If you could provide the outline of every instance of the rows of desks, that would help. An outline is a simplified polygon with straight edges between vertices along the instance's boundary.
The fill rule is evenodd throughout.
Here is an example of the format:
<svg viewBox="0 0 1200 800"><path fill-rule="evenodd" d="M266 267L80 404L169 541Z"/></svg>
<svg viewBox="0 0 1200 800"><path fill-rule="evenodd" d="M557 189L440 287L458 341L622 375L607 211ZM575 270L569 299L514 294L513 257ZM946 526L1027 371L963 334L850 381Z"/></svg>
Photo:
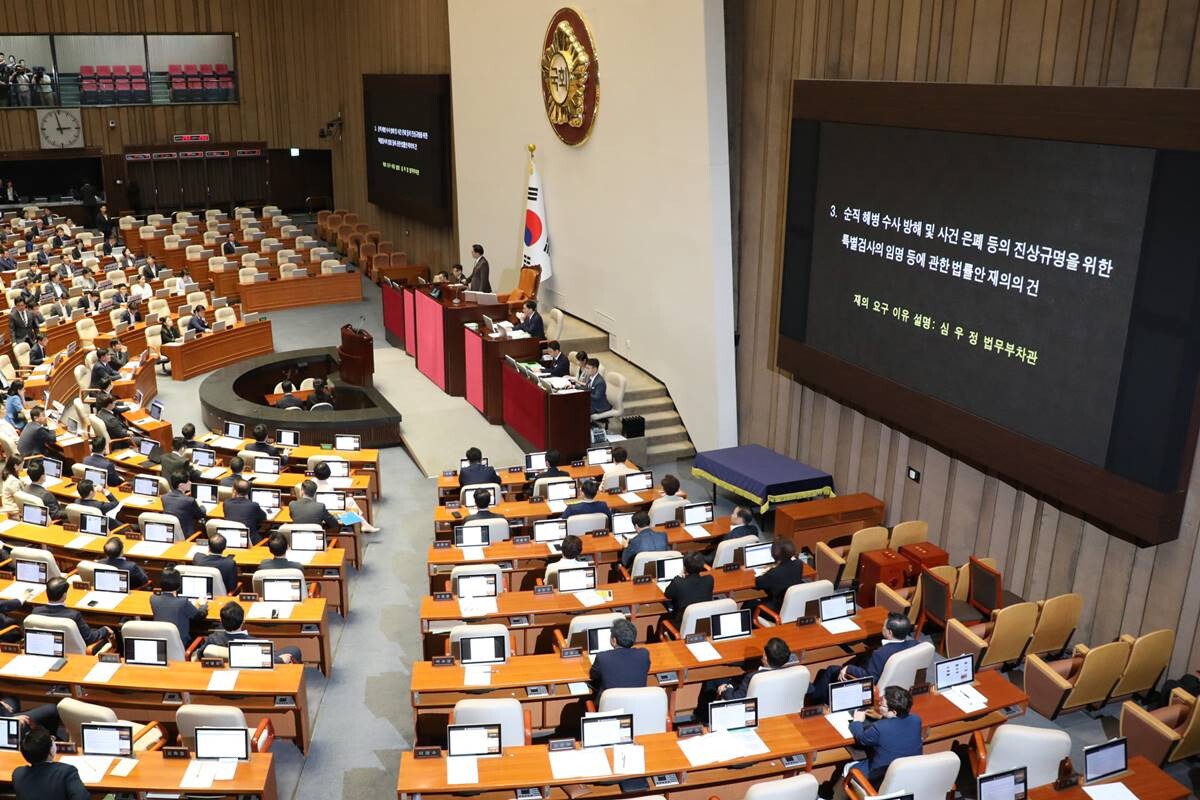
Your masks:
<svg viewBox="0 0 1200 800"><path fill-rule="evenodd" d="M190 341L178 341L163 345L160 352L170 360L172 378L178 382L254 356L274 353L273 333L270 320L262 319L249 325L239 320L235 325L218 332L208 332Z"/></svg>

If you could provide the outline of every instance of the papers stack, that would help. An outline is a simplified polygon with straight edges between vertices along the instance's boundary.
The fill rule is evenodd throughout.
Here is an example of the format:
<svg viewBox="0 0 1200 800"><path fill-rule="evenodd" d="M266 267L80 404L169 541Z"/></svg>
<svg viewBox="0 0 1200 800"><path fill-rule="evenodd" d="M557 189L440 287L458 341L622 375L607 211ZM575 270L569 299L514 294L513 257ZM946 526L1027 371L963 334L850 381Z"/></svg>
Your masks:
<svg viewBox="0 0 1200 800"><path fill-rule="evenodd" d="M310 564L318 551L306 550L298 551L288 550L286 557L288 559L304 565Z"/></svg>
<svg viewBox="0 0 1200 800"><path fill-rule="evenodd" d="M462 556L463 560L472 561L482 560L484 557L484 552L485 548L481 546L460 547L460 552Z"/></svg>
<svg viewBox="0 0 1200 800"><path fill-rule="evenodd" d="M610 776L612 771L604 748L594 747L589 749L554 751L548 754L554 780L566 780Z"/></svg>
<svg viewBox="0 0 1200 800"><path fill-rule="evenodd" d="M450 785L466 785L477 784L479 780L478 773L478 756L456 756L446 758L446 782Z"/></svg>
<svg viewBox="0 0 1200 800"><path fill-rule="evenodd" d="M36 678L42 677L49 671L50 667L56 664L58 659L52 657L22 654L14 657L0 669L0 674L14 676Z"/></svg>
<svg viewBox="0 0 1200 800"><path fill-rule="evenodd" d="M146 507L151 505L155 502L156 498L152 497L134 494L130 494L123 499L124 504L136 507Z"/></svg>
<svg viewBox="0 0 1200 800"><path fill-rule="evenodd" d="M15 519L5 519L0 522L0 532L5 532L19 524L19 520Z"/></svg>
<svg viewBox="0 0 1200 800"><path fill-rule="evenodd" d="M611 600L611 592L607 591L603 592L596 590L583 590L572 593L575 597L584 607L591 608L602 604Z"/></svg>
<svg viewBox="0 0 1200 800"><path fill-rule="evenodd" d="M612 757L613 773L621 775L640 774L645 772L645 754L643 745L631 744L615 745L612 749Z"/></svg>
<svg viewBox="0 0 1200 800"><path fill-rule="evenodd" d="M861 629L851 617L843 618L820 623L823 628L828 632L832 634L842 634L856 631Z"/></svg>
<svg viewBox="0 0 1200 800"><path fill-rule="evenodd" d="M626 503L635 504L642 502L641 496L636 492L624 492L619 494L619 498Z"/></svg>
<svg viewBox="0 0 1200 800"><path fill-rule="evenodd" d="M242 450L243 440L223 436L219 436L207 441L215 448Z"/></svg>
<svg viewBox="0 0 1200 800"><path fill-rule="evenodd" d="M201 472L201 476L206 480L216 480L222 476L226 470L226 468L222 466L214 466L205 469Z"/></svg>
<svg viewBox="0 0 1200 800"><path fill-rule="evenodd" d="M546 504L549 511L560 514L565 510L567 505L565 501L559 500L549 500Z"/></svg>
<svg viewBox="0 0 1200 800"><path fill-rule="evenodd" d="M220 692L231 691L235 688L239 672L236 670L217 670L212 673L207 689L209 691Z"/></svg>
<svg viewBox="0 0 1200 800"><path fill-rule="evenodd" d="M89 671L84 679L84 683L106 683L113 677L120 667L121 663L103 662L97 662Z"/></svg>
<svg viewBox="0 0 1200 800"><path fill-rule="evenodd" d="M484 597L482 598L460 598L458 602L460 614L465 618L479 618L497 614L497 602L495 597Z"/></svg>
<svg viewBox="0 0 1200 800"><path fill-rule="evenodd" d="M138 763L136 758L118 758L115 765L111 768L111 774L116 777L126 777L131 773Z"/></svg>
<svg viewBox="0 0 1200 800"><path fill-rule="evenodd" d="M463 667L464 673L464 685L469 686L489 686L491 683L491 677L492 671L490 666L486 665L466 665Z"/></svg>
<svg viewBox="0 0 1200 800"><path fill-rule="evenodd" d="M113 761L113 757L103 756L64 756L59 759L62 763L66 763L75 766L83 783L88 784L94 784L102 781Z"/></svg>
<svg viewBox="0 0 1200 800"><path fill-rule="evenodd" d="M705 538L711 536L710 532L701 525L694 524L683 526L683 530L693 538Z"/></svg>
<svg viewBox="0 0 1200 800"><path fill-rule="evenodd" d="M248 615L250 619L269 619L273 618L284 619L290 618L293 608L295 604L286 602L261 602L254 602L250 607Z"/></svg>
<svg viewBox="0 0 1200 800"><path fill-rule="evenodd" d="M159 556L166 552L172 545L168 543L160 542L139 541L130 546L128 550L129 554L136 555L155 557Z"/></svg>
<svg viewBox="0 0 1200 800"><path fill-rule="evenodd" d="M44 585L40 584L15 581L0 590L0 598L5 599L15 599L23 597L30 592L36 594L44 591Z"/></svg>
<svg viewBox="0 0 1200 800"><path fill-rule="evenodd" d="M114 609L125 599L126 595L114 592L106 592L90 591L80 600L80 605L91 608L96 608L106 610L110 610Z"/></svg>
<svg viewBox="0 0 1200 800"><path fill-rule="evenodd" d="M694 767L768 753L769 749L753 729L733 732L721 731L679 740L677 745Z"/></svg>
<svg viewBox="0 0 1200 800"><path fill-rule="evenodd" d="M987 705L986 697L969 685L960 685L939 693L964 712L971 713L985 709Z"/></svg>
<svg viewBox="0 0 1200 800"><path fill-rule="evenodd" d="M71 540L67 545L68 548L75 549L81 549L86 548L87 545L98 538L104 538L102 537L98 537L88 534L82 534Z"/></svg>
<svg viewBox="0 0 1200 800"><path fill-rule="evenodd" d="M851 716L850 712L844 711L834 713L826 714L825 719L839 734L843 738L852 738L849 729L849 724L851 720Z"/></svg>
<svg viewBox="0 0 1200 800"><path fill-rule="evenodd" d="M1094 800L1137 800L1137 796L1122 783L1118 782L1083 787L1083 791Z"/></svg>
<svg viewBox="0 0 1200 800"><path fill-rule="evenodd" d="M216 763L192 760L180 781L180 789L203 789L210 788L216 776Z"/></svg>
<svg viewBox="0 0 1200 800"><path fill-rule="evenodd" d="M721 656L712 644L707 641L688 644L686 646L696 660L703 662L719 660Z"/></svg>

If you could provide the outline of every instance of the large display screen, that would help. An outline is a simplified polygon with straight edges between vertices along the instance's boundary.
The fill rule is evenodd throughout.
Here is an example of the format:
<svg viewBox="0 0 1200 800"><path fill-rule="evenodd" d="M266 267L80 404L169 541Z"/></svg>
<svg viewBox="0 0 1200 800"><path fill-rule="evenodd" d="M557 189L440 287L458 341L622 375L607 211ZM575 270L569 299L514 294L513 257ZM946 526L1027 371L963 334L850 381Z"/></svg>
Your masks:
<svg viewBox="0 0 1200 800"><path fill-rule="evenodd" d="M364 130L368 201L411 217L435 223L449 223L451 219L450 174L450 83L448 75L363 75Z"/></svg>
<svg viewBox="0 0 1200 800"><path fill-rule="evenodd" d="M1105 464L1118 394L1156 155L1150 149L824 122L820 127L812 221L811 268L803 334L781 313L783 332L820 350L1097 465Z"/></svg>

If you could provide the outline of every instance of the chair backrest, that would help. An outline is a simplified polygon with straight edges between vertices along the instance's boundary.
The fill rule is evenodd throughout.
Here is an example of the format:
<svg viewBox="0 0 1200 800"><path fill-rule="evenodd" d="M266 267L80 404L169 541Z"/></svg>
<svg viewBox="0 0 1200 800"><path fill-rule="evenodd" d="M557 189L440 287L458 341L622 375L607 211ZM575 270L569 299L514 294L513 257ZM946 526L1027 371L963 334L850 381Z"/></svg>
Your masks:
<svg viewBox="0 0 1200 800"><path fill-rule="evenodd" d="M917 756L903 757L892 761L881 785L877 788L880 795L902 792L913 794L913 800L944 800L953 788L960 768L959 758L956 753L948 751Z"/></svg>
<svg viewBox="0 0 1200 800"><path fill-rule="evenodd" d="M1170 661L1175 641L1174 631L1170 629L1160 629L1142 635L1132 642L1132 647L1127 664L1116 687L1112 690L1111 697L1116 698L1134 694L1144 694L1153 689L1166 670Z"/></svg>
<svg viewBox="0 0 1200 800"><path fill-rule="evenodd" d="M457 655L456 650L457 643L463 638L497 636L505 636L505 641L509 642L509 647L505 654L506 661L509 656L511 649L511 638L507 627L500 623L482 623L478 624L467 624L455 625L450 629L448 639L448 652Z"/></svg>
<svg viewBox="0 0 1200 800"><path fill-rule="evenodd" d="M284 568L280 569L257 569L252 576L254 592L261 595L262 591L262 583L264 579L273 578L280 578L300 581L300 594L301 598L307 597L307 583L302 569Z"/></svg>
<svg viewBox="0 0 1200 800"><path fill-rule="evenodd" d="M613 416L620 416L624 411L623 405L627 382L625 377L622 373L610 370L605 374L606 388L606 397L612 408L612 412Z"/></svg>
<svg viewBox="0 0 1200 800"><path fill-rule="evenodd" d="M901 546L912 544L928 541L928 522L921 520L912 520L899 523L892 528L888 545L890 549L898 551Z"/></svg>
<svg viewBox="0 0 1200 800"><path fill-rule="evenodd" d="M567 533L579 535L595 531L608 530L608 516L601 512L572 515L567 518Z"/></svg>
<svg viewBox="0 0 1200 800"><path fill-rule="evenodd" d="M214 597L220 597L227 596L234 587L226 587L221 572L216 567L187 564L177 564L176 568L181 576L190 576L212 578L213 592ZM235 527L234 523L227 523L222 520L218 520L221 528Z"/></svg>
<svg viewBox="0 0 1200 800"><path fill-rule="evenodd" d="M780 617L782 623L794 622L804 615L808 603L833 594L835 590L833 584L827 580L819 580L792 585L785 593L780 608Z"/></svg>
<svg viewBox="0 0 1200 800"><path fill-rule="evenodd" d="M216 310L214 316L214 322L225 322L227 326L233 326L237 321L236 310L230 306L225 306Z"/></svg>
<svg viewBox="0 0 1200 800"><path fill-rule="evenodd" d="M246 719L243 711L239 707L203 704L183 704L176 710L176 724L182 744L194 751L196 728L201 727L247 728Z"/></svg>
<svg viewBox="0 0 1200 800"><path fill-rule="evenodd" d="M258 269L254 266L247 266L239 269L239 284L247 284L256 282L255 276L258 275Z"/></svg>
<svg viewBox="0 0 1200 800"><path fill-rule="evenodd" d="M566 638L569 646L581 646L586 643L587 630L596 629L609 629L617 620L626 618L624 614L617 612L601 612L599 613L578 615L571 618L568 629Z"/></svg>
<svg viewBox="0 0 1200 800"><path fill-rule="evenodd" d="M197 290L188 293L186 297L186 303L189 308L193 308L197 305L207 308L209 305L207 294L203 291Z"/></svg>
<svg viewBox="0 0 1200 800"><path fill-rule="evenodd" d="M18 364L22 367L28 367L30 364L30 353L31 347L28 342L18 342L13 345L13 351L17 359Z"/></svg>
<svg viewBox="0 0 1200 800"><path fill-rule="evenodd" d="M78 337L82 340L85 345L90 345L99 334L99 332L94 320L88 317L85 317L77 321L75 325Z"/></svg>
<svg viewBox="0 0 1200 800"><path fill-rule="evenodd" d="M1056 653L1066 649L1077 627L1082 610L1083 598L1081 594L1071 593L1050 598L1042 602L1038 620L1027 653L1034 654Z"/></svg>
<svg viewBox="0 0 1200 800"><path fill-rule="evenodd" d="M500 484L496 483L481 483L477 484L469 484L460 488L459 502L467 506L467 497L473 498L473 494L476 490L483 489L491 489L495 497L498 498L502 497Z"/></svg>
<svg viewBox="0 0 1200 800"><path fill-rule="evenodd" d="M636 577L646 574L654 574L654 562L674 558L682 558L683 554L679 551L667 550L665 551L643 551L636 554L630 568L630 577Z"/></svg>
<svg viewBox="0 0 1200 800"><path fill-rule="evenodd" d="M145 328L145 335L147 346L152 349L157 351L162 345L161 333L162 325L152 325Z"/></svg>
<svg viewBox="0 0 1200 800"><path fill-rule="evenodd" d="M494 576L498 595L505 591L504 574L499 564L491 563L477 563L475 564L466 564L453 567L450 574L450 586L457 592L457 582L460 578L468 576Z"/></svg>
<svg viewBox="0 0 1200 800"><path fill-rule="evenodd" d="M738 611L737 603L733 599L725 598L707 601L693 603L685 608L679 629L680 636L684 637L697 632L696 628L701 621L707 624L712 615Z"/></svg>
<svg viewBox="0 0 1200 800"><path fill-rule="evenodd" d="M659 525L676 519L676 509L688 502L686 498L676 495L657 497L652 503L649 512L651 525Z"/></svg>
<svg viewBox="0 0 1200 800"><path fill-rule="evenodd" d="M144 534L146 527L148 523L159 523L171 526L174 532L174 542L182 541L193 532L184 532L178 518L173 515L164 513L147 511L140 513L137 519L139 530Z"/></svg>
<svg viewBox="0 0 1200 800"><path fill-rule="evenodd" d="M1129 656L1132 648L1130 642L1117 640L1092 648L1086 653L1074 681L1073 687L1063 703L1062 708L1069 709L1082 705L1104 702L1117 684L1129 660Z"/></svg>
<svg viewBox="0 0 1200 800"><path fill-rule="evenodd" d="M768 781L750 786L746 791L743 800L815 800L818 796L819 784L816 778L810 773L803 773L795 776Z"/></svg>
<svg viewBox="0 0 1200 800"><path fill-rule="evenodd" d="M633 733L635 737L647 734L667 732L668 726L668 699L665 689L657 687L615 688L604 690L599 699L598 712L614 711L619 709L633 715Z"/></svg>
<svg viewBox="0 0 1200 800"><path fill-rule="evenodd" d="M501 746L505 748L521 746L526 744L525 727L525 713L519 700L512 698L471 698L457 701L453 709L452 724L501 724Z"/></svg>
<svg viewBox="0 0 1200 800"><path fill-rule="evenodd" d="M103 516L99 510L93 507L74 503L70 503L65 506L67 521L75 525L80 525L80 517L85 515L94 516ZM80 561L78 565L81 576L83 575L83 565L91 562ZM77 480L82 478L82 473L76 476ZM90 583L92 579L84 577ZM81 464L74 465L72 466L82 466L86 466Z"/></svg>
<svg viewBox="0 0 1200 800"><path fill-rule="evenodd" d="M557 340L561 335L563 329L564 319L563 312L557 308L551 308L545 316L545 329L547 340Z"/></svg>
<svg viewBox="0 0 1200 800"><path fill-rule="evenodd" d="M910 690L916 682L918 671L928 670L936 655L935 646L926 640L889 657L879 677L878 686L882 688L895 685Z"/></svg>
<svg viewBox="0 0 1200 800"><path fill-rule="evenodd" d="M140 638L161 639L167 641L167 661L182 661L186 660L184 644L181 639L178 627L174 623L145 620L129 620L121 625L121 634L123 641L129 637Z"/></svg>
<svg viewBox="0 0 1200 800"><path fill-rule="evenodd" d="M1032 602L1024 602L1005 607L995 612L991 634L987 640L987 648L977 664L977 670L997 665L1017 662L1023 657L1036 625L1038 614L1037 604Z"/></svg>
<svg viewBox="0 0 1200 800"><path fill-rule="evenodd" d="M796 664L779 669L756 672L751 678L746 696L757 698L758 715L760 719L791 714L798 714L804 705L804 699L811 682L811 674L808 668L800 664Z"/></svg>
<svg viewBox="0 0 1200 800"><path fill-rule="evenodd" d="M58 702L57 711L63 726L67 731L69 740L82 746L81 732L83 723L114 723L118 721L117 714L111 709L104 706L85 702L68 696Z"/></svg>
<svg viewBox="0 0 1200 800"><path fill-rule="evenodd" d="M532 496L539 497L545 496L545 486L551 483L566 482L572 482L575 480L570 477L552 477L550 478L538 478L534 480L532 491Z"/></svg>
<svg viewBox="0 0 1200 800"><path fill-rule="evenodd" d="M46 565L47 580L62 577L62 573L53 554L45 550L23 546L13 546L10 551L13 559L17 559L40 562ZM23 492L16 492L15 497L22 502L28 502L22 495L28 494ZM35 505L42 505L41 501L33 495L29 495L29 499L36 501Z"/></svg>
<svg viewBox="0 0 1200 800"><path fill-rule="evenodd" d="M948 582L926 568L920 573L919 580L921 595L921 618L930 620L940 627L944 628L952 613L952 587Z"/></svg>
<svg viewBox="0 0 1200 800"><path fill-rule="evenodd" d="M1042 786L1057 780L1060 761L1070 754L1072 748L1071 737L1066 731L1050 728L1034 727L1007 723L998 727L988 745L986 767L988 773L1003 772L1024 766L1027 770L1027 786Z"/></svg>
<svg viewBox="0 0 1200 800"><path fill-rule="evenodd" d="M711 566L716 569L734 562L736 554L740 549L758 542L758 537L754 535L748 535L731 539L727 538L718 543Z"/></svg>
<svg viewBox="0 0 1200 800"><path fill-rule="evenodd" d="M485 527L489 528L489 541L493 543L505 541L508 541L510 536L510 529L508 520L503 518L490 518L486 519L475 520L470 523L472 526Z"/></svg>
<svg viewBox="0 0 1200 800"><path fill-rule="evenodd" d="M889 536L887 529L881 526L874 526L858 530L853 534L850 546L845 558L845 566L841 578L844 581L856 579L859 560L862 553L887 548Z"/></svg>
<svg viewBox="0 0 1200 800"><path fill-rule="evenodd" d="M958 577L952 584L954 588L953 600L968 602L972 583L971 578L980 565L996 572L997 564L996 559L989 557L972 557L968 562L961 565L958 569ZM996 575L995 586L1000 586L1002 579L997 570ZM991 612L983 612L986 617ZM977 562L974 567L972 562Z"/></svg>
<svg viewBox="0 0 1200 800"><path fill-rule="evenodd" d="M157 314L161 318L170 315L170 309L169 302L163 298L155 298L148 301L147 308L149 313Z"/></svg>
<svg viewBox="0 0 1200 800"><path fill-rule="evenodd" d="M86 645L74 621L69 618L55 617L36 614L28 614L22 623L23 629L38 629L62 632L64 636L64 653L69 654L84 654L86 650Z"/></svg>

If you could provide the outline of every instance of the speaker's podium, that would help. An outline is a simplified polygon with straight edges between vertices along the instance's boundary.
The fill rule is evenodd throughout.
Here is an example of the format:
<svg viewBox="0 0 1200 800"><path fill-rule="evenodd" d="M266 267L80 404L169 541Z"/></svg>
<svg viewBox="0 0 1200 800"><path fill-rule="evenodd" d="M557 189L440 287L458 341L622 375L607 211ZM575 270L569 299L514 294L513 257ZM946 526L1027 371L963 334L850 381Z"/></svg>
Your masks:
<svg viewBox="0 0 1200 800"><path fill-rule="evenodd" d="M338 350L341 378L345 383L364 387L371 387L374 368L373 357L373 336L365 330L357 329L347 323L341 327L341 345Z"/></svg>

